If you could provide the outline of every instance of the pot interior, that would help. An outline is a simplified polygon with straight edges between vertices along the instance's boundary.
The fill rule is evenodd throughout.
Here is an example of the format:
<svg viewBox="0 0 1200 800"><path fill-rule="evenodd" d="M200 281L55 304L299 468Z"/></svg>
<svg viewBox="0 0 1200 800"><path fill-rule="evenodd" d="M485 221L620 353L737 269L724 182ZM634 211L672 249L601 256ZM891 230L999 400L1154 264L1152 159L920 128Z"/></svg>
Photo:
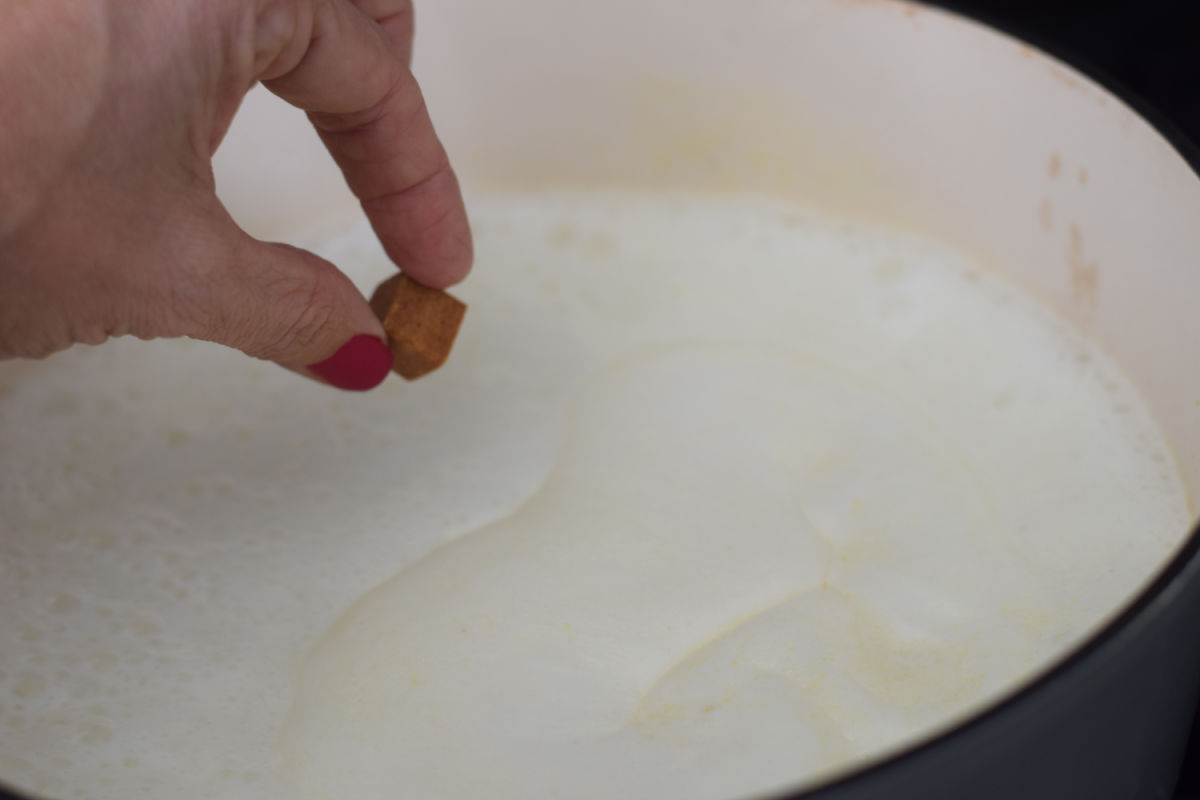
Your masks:
<svg viewBox="0 0 1200 800"><path fill-rule="evenodd" d="M488 278L483 258L463 291L481 322L463 332L458 371L352 403L195 343L182 343L190 369L149 377L166 356L134 342L41 365L0 366L1 387L29 386L38 403L66 403L72 383L93 380L115 420L127 409L141 418L91 432L86 449L109 454L111 473L92 481L52 476L23 508L21 541L4 565L35 591L3 598L4 606L42 604L5 631L41 655L9 669L16 747L1 754L0 778L49 793L75 794L80 776L116 774L96 797L143 786L181 796L293 796L296 775L314 798L336 769L306 776L304 763L358 765L363 728L348 728L319 754L300 731L310 716L339 726L338 702L295 704L296 687L342 664L341 642L372 635L375 616L445 622L445 612L422 607L422 589L459 573L435 559L502 560L507 551L437 549L459 532L503 524L541 484L562 443L563 414L602 420L625 399L566 412L570 391L605 367L587 336L567 335L513 278ZM503 4L447 0L419 8L416 72L487 242L515 242L494 232L519 197L536 199L520 222L569 197L752 197L936 241L1020 287L1113 358L1138 391L1170 451L1162 461L1189 496L1200 490L1200 372L1178 368L1181 345L1200 339L1200 322L1187 301L1200 293L1200 181L1180 155L1125 104L1078 73L1019 42L944 12L889 0L617 1L584 7L543 0ZM219 194L251 234L321 247L368 289L390 269L355 226L356 206L302 115L259 89L249 95L215 161ZM685 354L651 378L678 387L725 357ZM1163 552L1106 612L1115 614L1187 535L1184 524L1156 532ZM244 757L218 740L232 719L285 765ZM349 485L356 461L347 442L385 441L361 475L375 495ZM784 368L766 365L745 380L788 389ZM181 497L140 494L131 484L157 481L183 487ZM386 581L415 562L425 565L413 585L391 592ZM166 736L191 762L147 759ZM597 303L628 304L631 293L596 282ZM939 717L944 728L998 695L993 692ZM604 513L565 493L560 505L592 520ZM131 383L115 390L103 375L113 363ZM62 538L54 547L23 549L41 533ZM38 427L27 397L16 421ZM719 382L694 384L696 393L720 394ZM392 668L408 654L371 655ZM544 408L521 399L553 399L550 425ZM36 529L36 505L46 508L44 533ZM144 678L159 671L177 675L170 683ZM527 543L530 556L554 550ZM610 397L607 382L588 395Z"/></svg>
<svg viewBox="0 0 1200 800"><path fill-rule="evenodd" d="M528 0L516 9L455 0L421 10L415 69L467 191L488 187L613 186L760 193L924 232L960 248L1031 291L1115 356L1142 391L1174 446L1189 492L1197 491L1200 377L1178 369L1173 353L1199 331L1189 305L1200 279L1193 270L1200 191L1194 172L1164 138L1120 100L1077 71L1016 40L941 10L890 0L754 0L741 4L661 0L649 5L626 0L587 10ZM237 217L253 230L278 236L352 213L352 201L318 142L292 111L260 90L252 94L216 160L221 193Z"/></svg>

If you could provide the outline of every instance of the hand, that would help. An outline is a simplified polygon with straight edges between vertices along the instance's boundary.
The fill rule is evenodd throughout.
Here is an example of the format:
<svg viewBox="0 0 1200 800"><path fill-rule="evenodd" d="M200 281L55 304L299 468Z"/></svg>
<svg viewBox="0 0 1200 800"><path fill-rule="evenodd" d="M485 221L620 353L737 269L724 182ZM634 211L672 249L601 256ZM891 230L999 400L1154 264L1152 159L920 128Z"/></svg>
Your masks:
<svg viewBox="0 0 1200 800"><path fill-rule="evenodd" d="M0 357L44 357L75 343L96 344L127 333L143 338L187 336L215 341L348 389L369 389L385 378L390 362L380 325L362 296L336 267L312 254L286 245L260 242L240 230L215 196L211 159L244 95L257 81L306 112L356 195L390 258L412 277L435 288L451 285L467 275L472 257L470 233L458 185L409 68L414 16L410 0L7 0L0 32Z"/></svg>

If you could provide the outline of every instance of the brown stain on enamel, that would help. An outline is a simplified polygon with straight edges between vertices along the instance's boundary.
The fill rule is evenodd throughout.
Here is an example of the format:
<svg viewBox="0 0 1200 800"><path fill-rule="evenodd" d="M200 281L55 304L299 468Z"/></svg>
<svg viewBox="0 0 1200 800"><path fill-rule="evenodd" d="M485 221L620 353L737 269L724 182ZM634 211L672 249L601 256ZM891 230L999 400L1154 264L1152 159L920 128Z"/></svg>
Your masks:
<svg viewBox="0 0 1200 800"><path fill-rule="evenodd" d="M1067 262L1068 266L1068 282L1071 298L1075 304L1094 309L1098 298L1099 284L1098 262L1085 258L1082 232L1076 223L1071 223L1070 228L1070 239Z"/></svg>
<svg viewBox="0 0 1200 800"><path fill-rule="evenodd" d="M1050 157L1047 167L1047 174L1052 179L1056 179L1061 175L1062 169L1062 158L1058 153L1054 153Z"/></svg>
<svg viewBox="0 0 1200 800"><path fill-rule="evenodd" d="M1076 90L1084 88L1084 84L1078 79L1062 68L1052 64L1049 67L1049 73L1054 79L1068 88Z"/></svg>

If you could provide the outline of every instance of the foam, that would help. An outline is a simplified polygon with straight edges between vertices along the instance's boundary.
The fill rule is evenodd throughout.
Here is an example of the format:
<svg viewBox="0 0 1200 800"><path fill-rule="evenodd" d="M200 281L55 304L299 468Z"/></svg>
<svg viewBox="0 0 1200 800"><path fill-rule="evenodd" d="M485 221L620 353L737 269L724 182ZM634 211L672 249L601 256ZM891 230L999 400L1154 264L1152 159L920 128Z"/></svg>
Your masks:
<svg viewBox="0 0 1200 800"><path fill-rule="evenodd" d="M1110 359L1016 289L936 243L753 199L558 193L474 198L480 268L461 294L472 305L454 357L442 371L412 386L393 381L367 396L340 395L205 343L124 341L71 351L40 365L0 365L0 638L0 777L23 787L77 797L393 797L398 790L426 796L535 796L724 797L816 777L950 722L1045 664L1108 616L1180 542L1191 517L1170 453L1141 400ZM390 269L365 225L316 246L369 291Z"/></svg>

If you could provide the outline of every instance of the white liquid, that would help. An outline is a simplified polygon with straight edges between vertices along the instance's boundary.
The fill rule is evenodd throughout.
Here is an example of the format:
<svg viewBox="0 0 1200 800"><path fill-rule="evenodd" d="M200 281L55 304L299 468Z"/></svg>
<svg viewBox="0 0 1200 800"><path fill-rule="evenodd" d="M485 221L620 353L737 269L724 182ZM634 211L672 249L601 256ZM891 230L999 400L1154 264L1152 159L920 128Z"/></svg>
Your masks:
<svg viewBox="0 0 1200 800"><path fill-rule="evenodd" d="M457 351L443 371L412 386L395 381L367 396L341 395L215 347L182 342L121 342L32 365L0 365L0 693L0 778L34 789L80 797L282 798L557 797L726 798L793 784L851 764L950 722L1026 677L1093 628L1147 579L1187 531L1190 515L1171 457L1143 404L1108 359L1023 295L956 254L917 237L860 228L759 201L649 196L550 195L482 198L474 204L479 270L460 294L472 305ZM365 227L318 247L368 290L390 271Z"/></svg>

